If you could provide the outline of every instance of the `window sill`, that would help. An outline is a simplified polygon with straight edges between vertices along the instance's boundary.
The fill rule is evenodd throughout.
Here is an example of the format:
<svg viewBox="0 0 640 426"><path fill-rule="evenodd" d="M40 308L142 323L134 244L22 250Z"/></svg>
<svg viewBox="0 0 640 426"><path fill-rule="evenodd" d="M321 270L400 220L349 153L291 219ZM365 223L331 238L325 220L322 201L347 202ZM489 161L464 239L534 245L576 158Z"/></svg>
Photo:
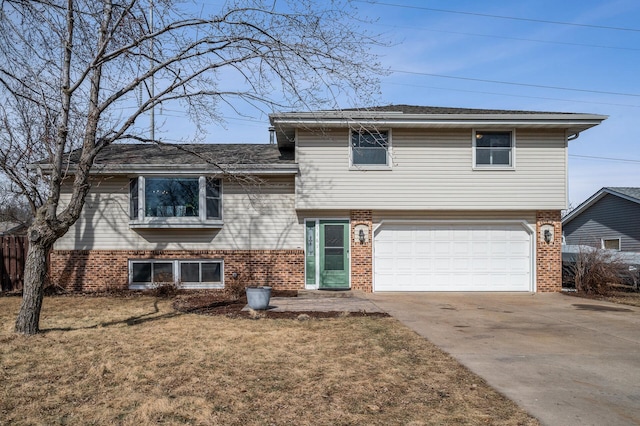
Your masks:
<svg viewBox="0 0 640 426"><path fill-rule="evenodd" d="M472 169L474 171L514 171L516 170L514 166L502 166L491 165L487 166L473 166Z"/></svg>
<svg viewBox="0 0 640 426"><path fill-rule="evenodd" d="M388 165L351 165L349 168L350 171L388 171L392 170L392 167Z"/></svg>
<svg viewBox="0 0 640 426"><path fill-rule="evenodd" d="M179 289L191 290L208 289L224 289L224 284L220 283L194 283L184 284L184 283L176 287ZM152 290L158 287L150 283L135 283L133 284L129 284L129 290Z"/></svg>
<svg viewBox="0 0 640 426"><path fill-rule="evenodd" d="M187 219L183 217L176 217L174 218L154 218L146 219L143 221L130 221L128 226L132 229L151 229L155 228L160 229L186 229L223 228L223 220L213 220L201 221L199 218Z"/></svg>

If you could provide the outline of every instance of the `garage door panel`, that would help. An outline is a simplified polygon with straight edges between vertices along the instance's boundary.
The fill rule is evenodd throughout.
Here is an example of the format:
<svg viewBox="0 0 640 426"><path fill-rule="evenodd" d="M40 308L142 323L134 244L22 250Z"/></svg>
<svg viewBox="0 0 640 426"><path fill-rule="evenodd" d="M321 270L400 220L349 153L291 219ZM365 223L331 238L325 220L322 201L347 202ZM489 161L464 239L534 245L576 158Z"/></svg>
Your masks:
<svg viewBox="0 0 640 426"><path fill-rule="evenodd" d="M413 254L414 252L414 245L412 242L408 241L400 241L395 243L394 252L395 253L399 255L405 255L409 256Z"/></svg>
<svg viewBox="0 0 640 426"><path fill-rule="evenodd" d="M520 224L470 224L450 225L444 224L426 225L398 225L382 227L375 237L375 291L530 291L532 278L531 267L531 235Z"/></svg>
<svg viewBox="0 0 640 426"><path fill-rule="evenodd" d="M466 256L470 254L470 247L468 242L459 242L457 241L452 243L451 248L452 248L452 252L458 257Z"/></svg>
<svg viewBox="0 0 640 426"><path fill-rule="evenodd" d="M485 241L479 241L477 240L470 243L470 247L471 251L474 256L478 256L480 257L489 252L491 246L489 242Z"/></svg>

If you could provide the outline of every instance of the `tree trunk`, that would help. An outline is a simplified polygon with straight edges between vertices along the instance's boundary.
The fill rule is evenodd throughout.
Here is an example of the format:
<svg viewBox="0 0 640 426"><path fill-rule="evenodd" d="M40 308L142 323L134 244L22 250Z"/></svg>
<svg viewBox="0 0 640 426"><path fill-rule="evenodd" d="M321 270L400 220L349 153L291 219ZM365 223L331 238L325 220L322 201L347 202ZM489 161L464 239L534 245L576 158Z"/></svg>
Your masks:
<svg viewBox="0 0 640 426"><path fill-rule="evenodd" d="M38 333L39 329L39 321L44 293L44 287L48 266L47 258L49 250L51 246L40 241L36 242L30 241L25 267L24 275L23 298L20 310L15 323L15 332L27 335L32 335Z"/></svg>

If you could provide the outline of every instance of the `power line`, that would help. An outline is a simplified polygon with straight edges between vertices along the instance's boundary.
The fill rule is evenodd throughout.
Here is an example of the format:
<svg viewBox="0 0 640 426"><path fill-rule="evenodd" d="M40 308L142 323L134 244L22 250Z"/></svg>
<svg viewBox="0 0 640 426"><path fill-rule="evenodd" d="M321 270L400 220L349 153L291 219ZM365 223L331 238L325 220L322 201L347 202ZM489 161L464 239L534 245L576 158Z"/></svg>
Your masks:
<svg viewBox="0 0 640 426"><path fill-rule="evenodd" d="M412 71L390 69L390 72L407 74L428 76L451 79L482 82L488 83L509 85L527 87L540 88L558 90L580 92L611 95L631 97L640 97L640 94L633 94L618 92L603 91L586 89L572 88L557 86L553 86L533 84L512 82L466 77L460 77L440 74Z"/></svg>
<svg viewBox="0 0 640 426"><path fill-rule="evenodd" d="M356 2L393 7L405 8L438 12L456 14L485 17L500 19L521 21L542 23L560 25L582 27L600 29L635 32L640 32L640 29L635 28L617 27L599 25L548 20L516 17L501 15L486 14L474 12L456 11L452 10L431 8L419 6L397 4L391 3L381 2L370 0L353 0Z"/></svg>
<svg viewBox="0 0 640 426"><path fill-rule="evenodd" d="M459 32L455 31L437 30L419 27L392 25L385 25L388 27L398 29L409 29L448 34L463 35L467 36L491 38L503 39L508 40L523 41L539 43L553 44L570 46L583 47L606 49L636 51L640 51L640 48L626 47L613 46L578 43L557 41L536 39L521 38L515 37L504 36L474 33Z"/></svg>
<svg viewBox="0 0 640 426"><path fill-rule="evenodd" d="M534 99L558 101L576 103L592 104L614 106L636 108L640 108L640 105L625 104L604 102L590 101L568 99L548 97L534 96L485 91L471 90L449 88L401 83L388 82L384 84L393 85L411 87L432 89L468 93L473 93L491 95L512 97Z"/></svg>
<svg viewBox="0 0 640 426"><path fill-rule="evenodd" d="M623 162L634 163L640 163L640 160L630 159L612 158L608 157L592 156L583 155L569 154L569 157L581 158L590 159L602 160L611 161Z"/></svg>

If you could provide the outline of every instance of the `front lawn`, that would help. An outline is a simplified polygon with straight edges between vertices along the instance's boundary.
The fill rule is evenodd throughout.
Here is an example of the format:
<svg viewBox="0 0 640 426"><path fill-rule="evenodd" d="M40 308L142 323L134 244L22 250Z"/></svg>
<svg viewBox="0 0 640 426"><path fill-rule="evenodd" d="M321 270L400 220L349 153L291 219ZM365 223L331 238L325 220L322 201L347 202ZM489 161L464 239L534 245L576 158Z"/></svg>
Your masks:
<svg viewBox="0 0 640 426"><path fill-rule="evenodd" d="M272 424L323 425L377 424L381 425L474 424L535 425L536 421L451 358L392 318L354 317L327 319L253 319L187 314L173 311L170 300L158 300L147 296L127 298L107 297L45 297L41 325L43 333L33 337L23 337L12 332L20 298L0 296L0 424L123 424L268 425Z"/></svg>

